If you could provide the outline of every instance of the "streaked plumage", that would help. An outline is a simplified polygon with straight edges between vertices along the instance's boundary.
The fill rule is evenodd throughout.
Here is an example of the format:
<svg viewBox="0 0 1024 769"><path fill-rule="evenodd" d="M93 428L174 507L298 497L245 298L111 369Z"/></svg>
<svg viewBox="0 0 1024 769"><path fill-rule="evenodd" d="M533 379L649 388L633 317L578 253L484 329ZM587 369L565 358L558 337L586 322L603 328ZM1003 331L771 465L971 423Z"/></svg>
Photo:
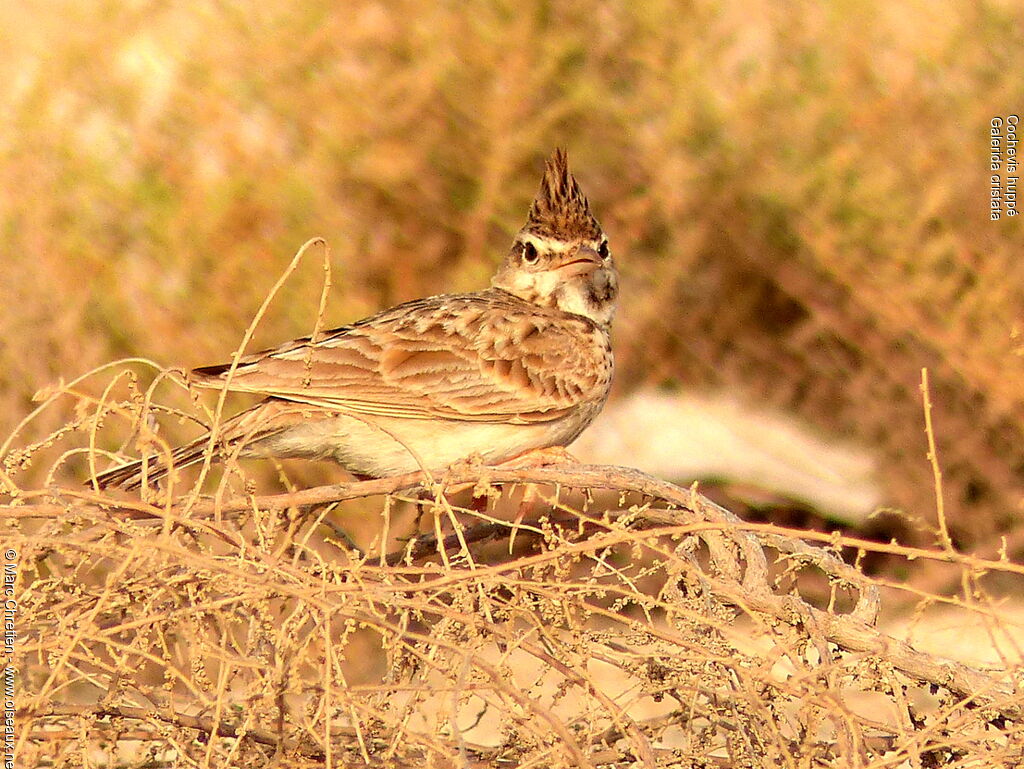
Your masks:
<svg viewBox="0 0 1024 769"><path fill-rule="evenodd" d="M528 217L488 289L472 294L442 295L404 303L363 320L319 335L314 343L307 337L242 358L229 380L229 364L195 369L189 376L199 386L263 394L268 399L224 423L219 432L220 456L235 451L242 455L333 459L355 474L379 477L425 468L436 471L473 454L494 465L535 449L568 445L594 419L607 398L614 366L609 333L617 292L617 276L605 238L567 164L565 152L557 149L548 161L542 184ZM99 486L139 487L144 480L141 460L100 474ZM209 439L205 436L173 452L174 467L201 461ZM151 483L169 471L157 458L149 458L146 477Z"/></svg>

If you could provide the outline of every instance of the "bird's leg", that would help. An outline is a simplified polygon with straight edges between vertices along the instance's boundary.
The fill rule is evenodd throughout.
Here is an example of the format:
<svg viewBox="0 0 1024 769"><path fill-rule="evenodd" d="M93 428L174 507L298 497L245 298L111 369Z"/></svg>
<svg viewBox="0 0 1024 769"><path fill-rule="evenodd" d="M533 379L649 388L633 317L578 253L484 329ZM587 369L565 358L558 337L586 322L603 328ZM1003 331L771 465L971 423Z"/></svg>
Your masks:
<svg viewBox="0 0 1024 769"><path fill-rule="evenodd" d="M552 446L549 447L531 450L503 462L494 467L504 469L525 469L546 467L569 464L579 464L578 460L563 446Z"/></svg>
<svg viewBox="0 0 1024 769"><path fill-rule="evenodd" d="M494 466L498 469L528 469L570 464L578 464L578 460L574 457L561 445L528 451ZM533 510L539 497L537 484L525 483L524 494L518 506L516 515L512 523L509 549L512 550L518 529L527 514ZM486 512L492 495L488 490L477 488L474 493L468 506L470 510L480 513ZM421 489L417 495L418 499L417 504L419 513L416 520L416 528L419 532L422 527L422 519L432 501L436 504L436 500L428 489ZM479 455L472 455L454 464L448 470L454 474L463 469L474 469L484 472L484 465ZM447 496L470 487L472 484L459 484L449 488L443 477L440 480Z"/></svg>
<svg viewBox="0 0 1024 769"><path fill-rule="evenodd" d="M441 495L446 506L450 508L450 499L455 495L469 488L473 488L473 483L462 483L452 484L449 479L453 476L458 476L467 470L478 471L483 467L483 461L479 454L474 453L465 458L454 463L448 468L447 472L436 479L438 483L432 488L425 486L417 491L415 495L418 512L416 519L417 532L421 527L423 518L429 507L435 511L441 500L437 495ZM487 503L487 495L478 496L475 492L469 508L480 513L486 511Z"/></svg>
<svg viewBox="0 0 1024 769"><path fill-rule="evenodd" d="M578 460L570 454L564 446L553 446L544 448L531 450L496 466L503 469L526 469L571 464L578 464ZM524 488L524 493L512 525L509 540L509 554L513 551L514 543L519 527L526 516L534 507L540 495L537 484L527 483Z"/></svg>

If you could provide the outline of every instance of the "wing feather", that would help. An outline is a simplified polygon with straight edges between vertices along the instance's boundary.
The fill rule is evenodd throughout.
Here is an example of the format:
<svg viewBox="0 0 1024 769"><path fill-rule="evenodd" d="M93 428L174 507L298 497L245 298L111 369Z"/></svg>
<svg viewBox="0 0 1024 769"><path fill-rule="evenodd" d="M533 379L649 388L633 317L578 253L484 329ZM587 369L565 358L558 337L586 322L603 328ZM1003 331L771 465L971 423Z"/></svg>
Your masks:
<svg viewBox="0 0 1024 769"><path fill-rule="evenodd" d="M612 366L608 334L588 319L530 305L497 289L476 294L440 296L401 305L355 324L328 332L314 344L307 338L242 358L228 386L231 391L251 392L335 410L399 418L521 423L543 422L558 419L584 402L604 400L610 384ZM230 367L226 365L196 369L191 376L198 385L210 387L223 387Z"/></svg>

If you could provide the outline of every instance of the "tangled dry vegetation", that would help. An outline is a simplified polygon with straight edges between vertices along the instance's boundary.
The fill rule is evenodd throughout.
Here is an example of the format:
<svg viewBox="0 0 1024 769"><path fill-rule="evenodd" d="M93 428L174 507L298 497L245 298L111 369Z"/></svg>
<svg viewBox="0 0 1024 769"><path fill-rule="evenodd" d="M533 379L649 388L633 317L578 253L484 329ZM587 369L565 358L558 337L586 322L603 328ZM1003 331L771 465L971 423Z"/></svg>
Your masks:
<svg viewBox="0 0 1024 769"><path fill-rule="evenodd" d="M986 127L996 111L1024 103L1016 68L1024 6L1003 0L976 4L775 2L454 4L268 0L204 5L82 2L1 4L0 74L13 86L0 120L0 245L6 274L0 288L0 446L0 540L18 553L18 753L22 765L94 767L433 766L578 766L997 767L1022 763L1021 631L999 597L1023 593L1021 498L1024 488L1021 223L987 221ZM265 463L214 470L199 496L184 475L167 497L105 495L80 484L123 452L160 451L220 416L144 360L62 383L19 425L40 385L136 351L191 367L224 359L293 244L323 233L346 274L333 286L331 322L339 324L408 298L482 286L534 193L541 157L564 142L623 269L623 305L616 331L617 387L719 387L771 405L879 452L887 500L922 520L935 503L917 389L922 366L932 371L937 454L944 459L947 530L917 532L924 549L742 523L694 492L618 467L565 467L501 473L467 465L446 476L322 486L331 471ZM888 636L875 617L889 602L947 607L955 622L984 628L995 662L987 669L948 662ZM321 271L297 272L254 344L307 334ZM956 595L899 581L926 566L960 589ZM900 563L869 580L857 565L876 552ZM515 523L525 483L540 483L541 498Z"/></svg>
<svg viewBox="0 0 1024 769"><path fill-rule="evenodd" d="M571 767L658 766L1009 767L1024 761L1024 675L1010 660L984 670L926 654L878 629L880 589L855 564L870 549L944 564L963 575L965 599L919 596L923 603L947 600L966 615L986 616L993 639L1019 635L979 587L984 572L1024 580L1024 567L1008 561L982 562L946 548L926 551L745 523L697 493L622 467L579 465L499 471L467 463L440 477L408 476L265 494L244 478L244 467L229 464L213 494L146 492L144 499L77 486L18 487L19 469L53 453L55 467L84 451L97 464L97 431L149 424L159 398L133 390L134 377L114 376L102 399L84 398L78 385L50 394L50 407L76 393L80 418L46 445L6 451L2 542L19 553L18 754L23 766L148 767L193 766Z"/></svg>

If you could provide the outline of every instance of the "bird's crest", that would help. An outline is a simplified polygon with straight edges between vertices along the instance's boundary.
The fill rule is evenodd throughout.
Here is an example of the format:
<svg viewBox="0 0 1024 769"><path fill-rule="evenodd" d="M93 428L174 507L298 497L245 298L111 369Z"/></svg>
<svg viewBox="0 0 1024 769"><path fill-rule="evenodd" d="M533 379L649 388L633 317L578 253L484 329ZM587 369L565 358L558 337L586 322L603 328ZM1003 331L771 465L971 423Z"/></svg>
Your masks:
<svg viewBox="0 0 1024 769"><path fill-rule="evenodd" d="M590 211L588 202L579 185L568 169L567 152L558 147L547 160L545 172L540 188L530 208L528 220L522 231L559 240L587 239L596 240L602 237L602 229Z"/></svg>

